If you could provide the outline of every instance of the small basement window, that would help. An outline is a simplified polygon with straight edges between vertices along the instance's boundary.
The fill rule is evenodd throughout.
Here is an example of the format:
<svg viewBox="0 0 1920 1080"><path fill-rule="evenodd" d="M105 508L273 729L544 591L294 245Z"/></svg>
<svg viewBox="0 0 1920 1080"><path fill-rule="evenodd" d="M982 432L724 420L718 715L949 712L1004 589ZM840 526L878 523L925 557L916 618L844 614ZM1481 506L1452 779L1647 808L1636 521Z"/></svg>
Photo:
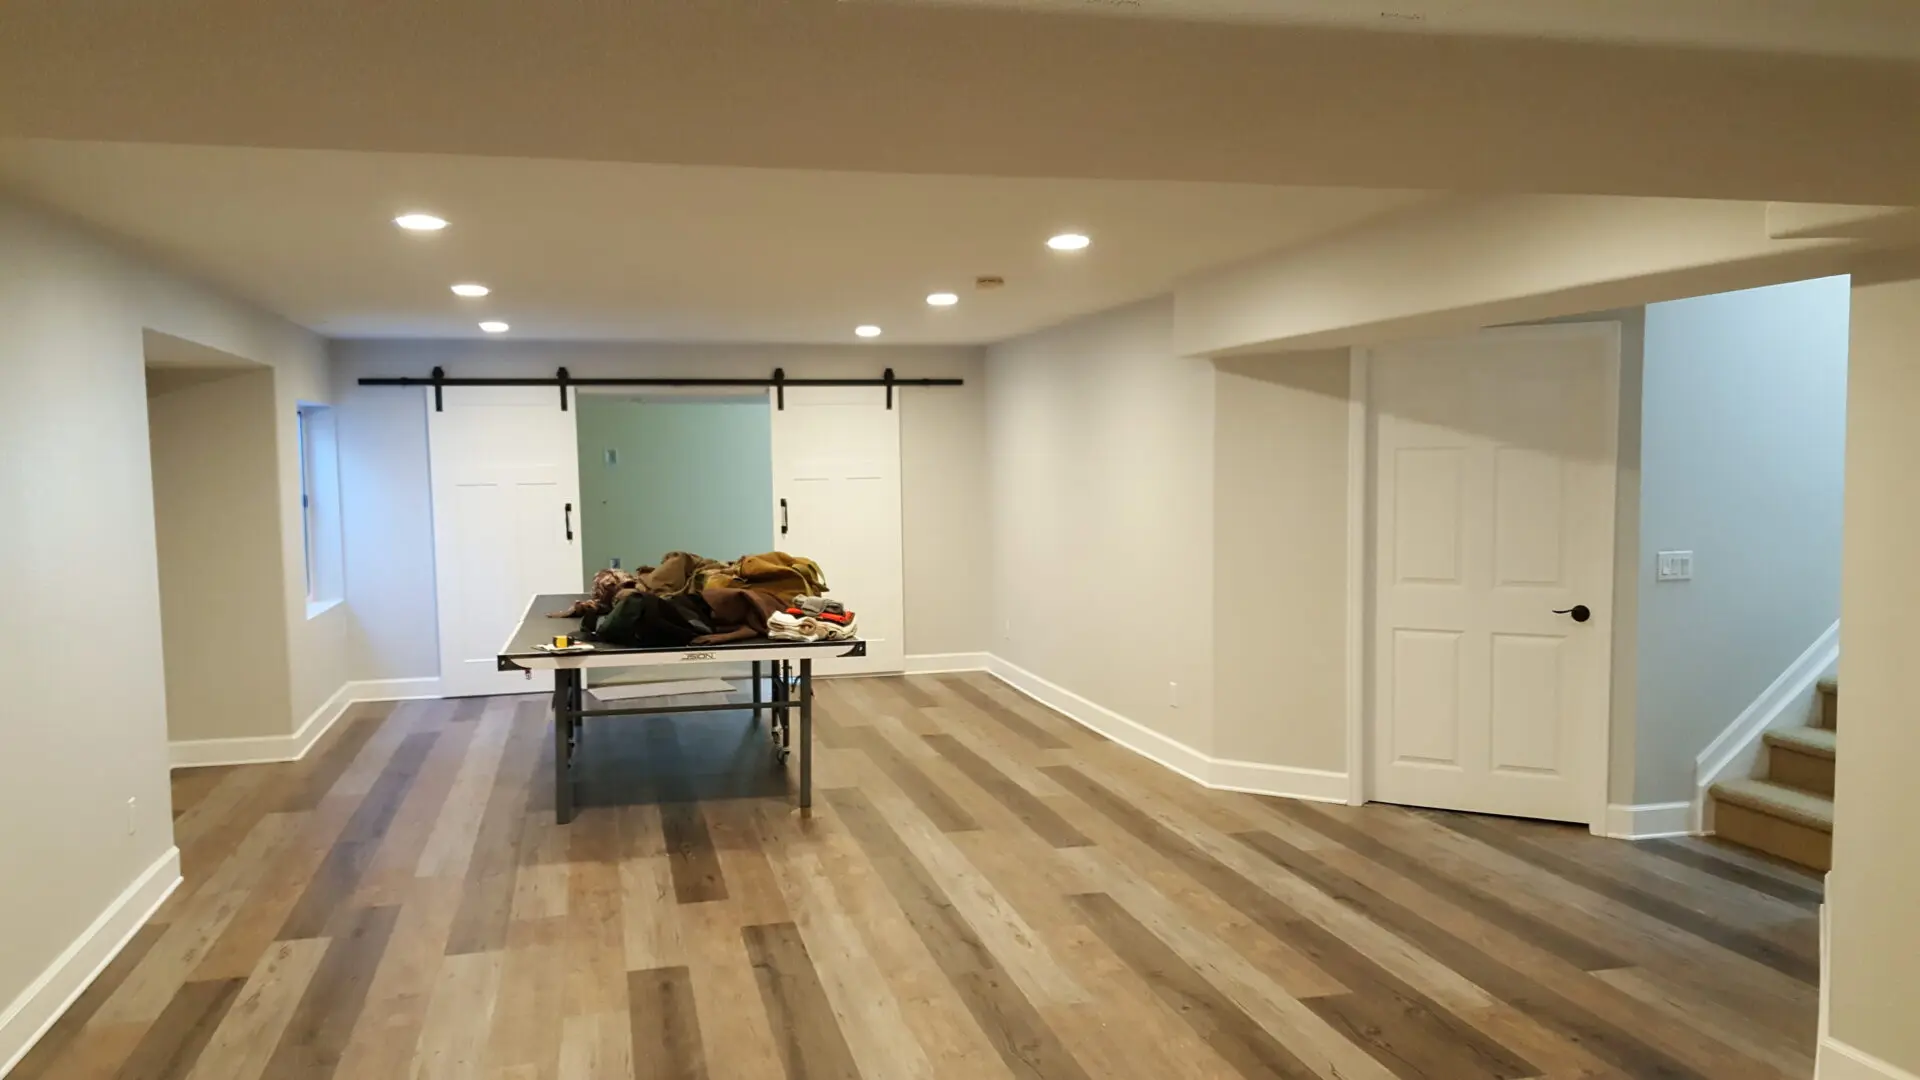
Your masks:
<svg viewBox="0 0 1920 1080"><path fill-rule="evenodd" d="M344 594L339 472L335 420L332 409L327 405L300 403L297 413L300 460L300 505L306 581L307 617L313 618L342 602Z"/></svg>

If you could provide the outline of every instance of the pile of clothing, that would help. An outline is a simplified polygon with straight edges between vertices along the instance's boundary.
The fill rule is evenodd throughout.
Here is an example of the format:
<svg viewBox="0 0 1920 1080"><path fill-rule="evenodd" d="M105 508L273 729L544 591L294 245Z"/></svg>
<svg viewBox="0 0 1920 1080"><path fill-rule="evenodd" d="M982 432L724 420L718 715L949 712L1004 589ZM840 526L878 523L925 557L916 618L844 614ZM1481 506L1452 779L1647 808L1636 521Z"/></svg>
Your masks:
<svg viewBox="0 0 1920 1080"><path fill-rule="evenodd" d="M768 637L777 640L802 641L841 640L853 638L858 630L854 613L847 611L841 603L818 596L798 598L791 607L768 617Z"/></svg>
<svg viewBox="0 0 1920 1080"><path fill-rule="evenodd" d="M741 557L728 564L683 551L666 554L656 566L643 566L631 572L607 568L596 573L589 596L551 617L580 617L580 637L633 647L678 647L719 644L771 636L774 619L794 610L811 619L831 608L846 618L844 638L853 636L852 620L838 603L823 600L828 586L820 567L811 560L778 551ZM829 635L822 633L790 640L821 640Z"/></svg>

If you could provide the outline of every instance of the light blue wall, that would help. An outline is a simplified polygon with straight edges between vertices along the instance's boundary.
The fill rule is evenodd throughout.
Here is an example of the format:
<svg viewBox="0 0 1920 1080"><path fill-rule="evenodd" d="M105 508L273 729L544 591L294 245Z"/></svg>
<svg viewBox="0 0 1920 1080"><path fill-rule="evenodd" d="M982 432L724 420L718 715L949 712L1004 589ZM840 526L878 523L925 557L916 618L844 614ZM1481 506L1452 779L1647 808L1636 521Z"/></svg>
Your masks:
<svg viewBox="0 0 1920 1080"><path fill-rule="evenodd" d="M685 550L725 560L774 548L769 405L764 400L708 401L636 400L584 393L577 398L584 569L587 577L617 556L624 568L653 563L665 552ZM608 449L616 453L614 465L605 460Z"/></svg>
<svg viewBox="0 0 1920 1080"><path fill-rule="evenodd" d="M1848 278L1837 277L1651 305L1646 310L1642 404L1636 770L1638 803L1691 800L1696 756L1839 617L1840 548L1850 294ZM1655 581L1655 555L1662 550L1695 551L1695 580L1670 584Z"/></svg>

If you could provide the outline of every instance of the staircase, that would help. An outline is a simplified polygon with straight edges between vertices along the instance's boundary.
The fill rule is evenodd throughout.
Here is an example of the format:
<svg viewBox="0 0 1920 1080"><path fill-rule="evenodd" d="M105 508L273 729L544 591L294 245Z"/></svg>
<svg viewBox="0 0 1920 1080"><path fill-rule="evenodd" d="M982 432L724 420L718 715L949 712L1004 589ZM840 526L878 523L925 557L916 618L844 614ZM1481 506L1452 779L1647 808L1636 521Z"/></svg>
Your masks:
<svg viewBox="0 0 1920 1080"><path fill-rule="evenodd" d="M1819 871L1830 870L1838 700L1838 682L1824 678L1818 685L1818 726L1785 729L1765 734L1766 777L1722 782L1709 789L1714 803L1714 831L1716 836Z"/></svg>

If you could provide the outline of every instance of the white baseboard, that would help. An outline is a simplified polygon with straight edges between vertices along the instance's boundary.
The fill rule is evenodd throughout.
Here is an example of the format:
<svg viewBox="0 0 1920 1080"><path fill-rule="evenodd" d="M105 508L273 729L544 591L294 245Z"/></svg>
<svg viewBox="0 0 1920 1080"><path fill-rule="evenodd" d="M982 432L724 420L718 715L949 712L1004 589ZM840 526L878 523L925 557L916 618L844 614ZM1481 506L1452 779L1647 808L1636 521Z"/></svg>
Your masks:
<svg viewBox="0 0 1920 1080"><path fill-rule="evenodd" d="M987 653L946 653L942 654L931 654L909 655L905 657L905 671L909 674L931 674L982 671L989 670L990 658Z"/></svg>
<svg viewBox="0 0 1920 1080"><path fill-rule="evenodd" d="M1608 807L1605 835L1611 838L1629 840L1654 839L1698 834L1694 824L1694 804L1689 802L1629 805L1613 804Z"/></svg>
<svg viewBox="0 0 1920 1080"><path fill-rule="evenodd" d="M1347 802L1348 774L1211 757L996 656L987 655L988 671L1007 685L1125 747L1208 788L1316 801Z"/></svg>
<svg viewBox="0 0 1920 1080"><path fill-rule="evenodd" d="M989 671L997 678L1031 698L1122 745L1201 784L1210 786L1210 758L1178 741L1127 718L997 656L991 656Z"/></svg>
<svg viewBox="0 0 1920 1080"><path fill-rule="evenodd" d="M1817 682L1838 661L1840 623L1836 620L1697 756L1695 789L1691 826L1696 831L1706 830L1707 795L1712 785L1726 778L1750 775L1761 751L1763 737L1768 731L1802 722L1792 709L1796 702L1808 701Z"/></svg>
<svg viewBox="0 0 1920 1080"><path fill-rule="evenodd" d="M1214 757L1211 761L1209 786L1215 789L1262 795L1274 795L1315 802L1348 803L1350 794L1348 773L1283 766Z"/></svg>
<svg viewBox="0 0 1920 1080"><path fill-rule="evenodd" d="M1920 1076L1828 1036L1821 1041L1817 1052L1815 1080L1920 1080Z"/></svg>
<svg viewBox="0 0 1920 1080"><path fill-rule="evenodd" d="M171 848L148 867L0 1014L0 1077L8 1073L117 955L181 882L179 849Z"/></svg>
<svg viewBox="0 0 1920 1080"><path fill-rule="evenodd" d="M396 679L356 681L345 685L351 689L350 701L385 701L435 699L444 696L441 679L437 676Z"/></svg>
<svg viewBox="0 0 1920 1080"><path fill-rule="evenodd" d="M439 677L405 679L357 681L345 683L304 721L298 730L288 735L175 741L169 744L170 768L177 768L295 761L300 759L354 703L442 697Z"/></svg>

